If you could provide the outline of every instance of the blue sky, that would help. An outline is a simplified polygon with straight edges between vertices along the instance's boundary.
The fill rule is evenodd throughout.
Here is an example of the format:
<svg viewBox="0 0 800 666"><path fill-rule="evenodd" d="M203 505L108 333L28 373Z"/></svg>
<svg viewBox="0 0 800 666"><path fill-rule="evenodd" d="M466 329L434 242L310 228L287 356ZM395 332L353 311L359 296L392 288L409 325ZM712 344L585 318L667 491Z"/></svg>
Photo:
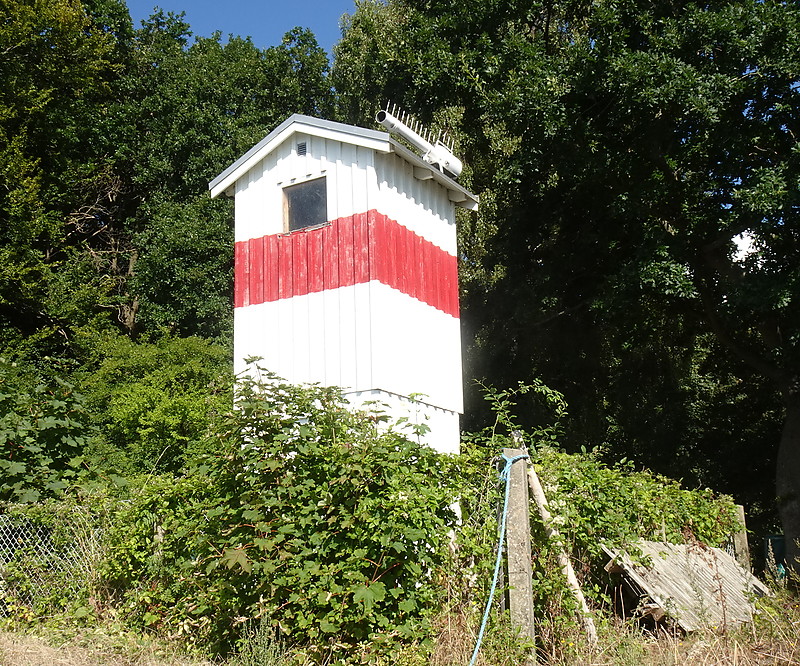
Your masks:
<svg viewBox="0 0 800 666"><path fill-rule="evenodd" d="M151 15L156 5L166 12L185 12L185 19L190 25L195 36L210 36L215 30L220 30L225 38L229 34L252 37L255 45L262 49L279 44L284 33L296 26L306 27L312 30L321 46L330 54L331 48L340 37L339 20L342 14L354 12L354 0L222 0L126 0L135 26Z"/></svg>

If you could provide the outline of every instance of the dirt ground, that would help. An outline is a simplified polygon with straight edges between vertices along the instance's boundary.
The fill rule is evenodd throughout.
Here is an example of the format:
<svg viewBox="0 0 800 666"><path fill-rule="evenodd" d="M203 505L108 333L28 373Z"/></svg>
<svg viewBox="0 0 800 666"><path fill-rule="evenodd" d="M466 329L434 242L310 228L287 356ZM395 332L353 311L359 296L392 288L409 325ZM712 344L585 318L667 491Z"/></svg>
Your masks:
<svg viewBox="0 0 800 666"><path fill-rule="evenodd" d="M166 654L150 646L135 647L129 645L125 646L124 653L116 646L98 646L86 647L76 643L71 643L55 647L39 637L0 631L0 666L212 666L207 662L193 661L173 655Z"/></svg>

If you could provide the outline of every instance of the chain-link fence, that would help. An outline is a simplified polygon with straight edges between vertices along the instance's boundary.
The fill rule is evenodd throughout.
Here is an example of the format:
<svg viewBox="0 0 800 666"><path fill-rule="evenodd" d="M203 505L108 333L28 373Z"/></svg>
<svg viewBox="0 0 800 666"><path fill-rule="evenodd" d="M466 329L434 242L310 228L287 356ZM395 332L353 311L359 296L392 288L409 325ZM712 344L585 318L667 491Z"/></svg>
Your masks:
<svg viewBox="0 0 800 666"><path fill-rule="evenodd" d="M99 530L92 522L88 513L76 508L70 511L47 516L45 512L16 512L0 513L0 617L7 617L22 611L39 615L46 615L85 595L91 584L100 550Z"/></svg>

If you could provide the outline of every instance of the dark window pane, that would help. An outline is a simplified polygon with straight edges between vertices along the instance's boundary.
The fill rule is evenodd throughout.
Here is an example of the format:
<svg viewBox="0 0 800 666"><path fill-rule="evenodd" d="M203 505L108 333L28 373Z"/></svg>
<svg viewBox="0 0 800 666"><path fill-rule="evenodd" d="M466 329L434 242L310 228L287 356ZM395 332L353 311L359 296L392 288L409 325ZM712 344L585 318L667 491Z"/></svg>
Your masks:
<svg viewBox="0 0 800 666"><path fill-rule="evenodd" d="M291 186L285 188L287 219L287 231L292 231L306 227L318 225L327 222L326 178L320 178L314 180Z"/></svg>

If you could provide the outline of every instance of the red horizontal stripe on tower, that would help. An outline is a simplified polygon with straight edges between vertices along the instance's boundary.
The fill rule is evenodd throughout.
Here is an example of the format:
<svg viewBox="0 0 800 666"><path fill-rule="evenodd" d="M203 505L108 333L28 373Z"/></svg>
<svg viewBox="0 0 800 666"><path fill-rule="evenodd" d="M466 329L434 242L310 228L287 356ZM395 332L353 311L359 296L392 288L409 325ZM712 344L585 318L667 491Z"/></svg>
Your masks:
<svg viewBox="0 0 800 666"><path fill-rule="evenodd" d="M243 307L376 280L455 317L459 317L457 270L457 258L374 209L367 212L335 220L325 227L269 236L237 242L235 248L235 307Z"/></svg>
<svg viewBox="0 0 800 666"><path fill-rule="evenodd" d="M234 307L241 307L250 305L249 298L249 286L248 282L249 268L249 259L248 254L249 246L249 242L240 242L235 244L235 250L234 303Z"/></svg>
<svg viewBox="0 0 800 666"><path fill-rule="evenodd" d="M277 265L278 261L279 249L278 245L279 237L274 235L264 237L265 245L264 259L265 263L264 270L264 279L265 283L263 292L265 301L274 301L279 299L279 284L277 272L269 268Z"/></svg>

